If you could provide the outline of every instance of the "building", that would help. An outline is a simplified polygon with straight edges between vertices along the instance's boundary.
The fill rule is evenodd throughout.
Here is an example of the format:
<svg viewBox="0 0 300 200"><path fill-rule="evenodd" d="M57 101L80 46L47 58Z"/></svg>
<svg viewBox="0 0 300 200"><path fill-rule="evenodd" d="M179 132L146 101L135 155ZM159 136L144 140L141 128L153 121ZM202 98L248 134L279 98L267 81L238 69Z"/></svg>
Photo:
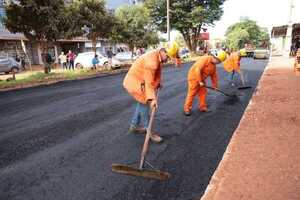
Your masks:
<svg viewBox="0 0 300 200"><path fill-rule="evenodd" d="M275 55L284 55L286 47L287 44L291 42L291 44L288 50L289 50L289 55L294 55L296 41L299 39L300 39L300 23L296 23L292 24L292 32L291 41L288 41L287 35L288 29L288 25L284 25L275 27L273 27L271 32L272 50L272 54Z"/></svg>
<svg viewBox="0 0 300 200"><path fill-rule="evenodd" d="M10 33L5 27L2 20L2 17L5 17L5 6L10 0L0 0L0 55L11 56L11 57L22 56L26 56L22 48L21 41L23 40L25 44L27 52L29 58L33 64L43 64L41 56L42 50L37 44L30 41L22 34L19 33L15 34ZM77 37L72 39L62 39L52 44L49 48L50 53L57 59L59 55L62 51L67 52L71 50L77 54L78 53L92 50L92 42L85 37ZM97 51L101 52L105 55L106 50L112 46L114 51L120 46L124 48L124 45L114 45L110 44L108 40L102 39L97 42ZM134 4L138 2L137 0L107 0L107 5L109 9L114 10L119 6L123 4ZM65 0L65 4L72 4L75 0Z"/></svg>
<svg viewBox="0 0 300 200"><path fill-rule="evenodd" d="M15 34L10 33L5 27L3 23L3 19L6 15L5 10L5 5L10 1L6 0L0 0L0 55L3 56L9 56L16 57L16 55L20 56L24 56L25 54L22 49L21 42L21 40L25 41L25 43L28 43L27 39L23 36L25 35L19 33ZM29 54L30 59L33 59L34 55L31 54L31 49L34 47L28 44L28 49L30 49Z"/></svg>

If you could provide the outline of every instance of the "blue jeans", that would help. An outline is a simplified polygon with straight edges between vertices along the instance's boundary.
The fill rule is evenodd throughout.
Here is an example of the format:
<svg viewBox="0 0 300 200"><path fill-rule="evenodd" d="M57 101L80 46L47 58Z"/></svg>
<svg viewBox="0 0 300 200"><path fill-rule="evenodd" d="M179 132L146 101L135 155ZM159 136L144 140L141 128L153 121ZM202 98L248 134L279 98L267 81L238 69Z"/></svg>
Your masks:
<svg viewBox="0 0 300 200"><path fill-rule="evenodd" d="M227 78L227 80L230 84L235 83L239 80L239 73L235 71L234 71L230 73L228 73Z"/></svg>
<svg viewBox="0 0 300 200"><path fill-rule="evenodd" d="M137 102L136 108L131 122L131 127L136 128L141 127L147 129L149 121L149 105L145 104L140 104L142 103Z"/></svg>

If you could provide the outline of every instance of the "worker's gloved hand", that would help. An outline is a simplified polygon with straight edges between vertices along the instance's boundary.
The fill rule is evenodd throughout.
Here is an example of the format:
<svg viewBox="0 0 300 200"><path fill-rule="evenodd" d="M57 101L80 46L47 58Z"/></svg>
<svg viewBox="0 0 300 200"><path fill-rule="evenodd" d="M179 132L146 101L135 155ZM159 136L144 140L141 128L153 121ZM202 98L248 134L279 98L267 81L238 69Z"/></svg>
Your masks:
<svg viewBox="0 0 300 200"><path fill-rule="evenodd" d="M158 106L157 101L158 100L154 99L152 101L151 99L150 106L151 110L156 109L158 109Z"/></svg>
<svg viewBox="0 0 300 200"><path fill-rule="evenodd" d="M204 87L206 85L201 81L199 81L199 83L200 87Z"/></svg>

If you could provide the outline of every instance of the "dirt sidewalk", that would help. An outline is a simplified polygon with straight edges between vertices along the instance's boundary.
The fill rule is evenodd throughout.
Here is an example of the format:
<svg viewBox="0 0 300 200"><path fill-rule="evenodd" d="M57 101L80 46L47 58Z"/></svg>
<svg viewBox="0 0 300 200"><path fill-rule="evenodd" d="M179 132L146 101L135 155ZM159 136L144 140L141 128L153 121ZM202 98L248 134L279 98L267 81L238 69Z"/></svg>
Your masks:
<svg viewBox="0 0 300 200"><path fill-rule="evenodd" d="M280 57L273 57L263 75L259 83L257 90L248 106L242 119L228 146L223 158L214 174L204 195L201 200L300 200L300 77L295 75L293 71L293 60Z"/></svg>

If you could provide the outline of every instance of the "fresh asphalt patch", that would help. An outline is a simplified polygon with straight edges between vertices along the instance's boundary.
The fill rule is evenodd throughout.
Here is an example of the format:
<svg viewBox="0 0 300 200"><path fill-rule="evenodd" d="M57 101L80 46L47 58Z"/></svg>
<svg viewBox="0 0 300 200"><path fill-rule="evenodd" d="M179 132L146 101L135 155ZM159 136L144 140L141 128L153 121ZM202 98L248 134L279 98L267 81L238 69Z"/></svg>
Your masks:
<svg viewBox="0 0 300 200"><path fill-rule="evenodd" d="M171 173L171 179L165 182L121 175L111 172L111 163L138 165L144 137L140 135L127 135L130 121L134 110L134 102L122 87L123 74L78 81L63 82L52 85L7 92L0 92L0 199L10 200L17 199L43 199L106 200L138 200L143 199L152 200L178 200L199 199L205 190L213 173L216 169L254 91L267 62L263 60L254 60L247 58L242 60L241 66L245 73L247 85L252 85L251 89L241 91L229 85L225 78L227 73L218 65L219 87L224 91L237 94L238 98L234 100L213 91L208 92L207 100L212 113L200 113L197 109L197 100L195 99L192 115L188 117L183 115L183 105L187 88L186 77L190 64L184 65L181 69L169 67L164 69L163 76L164 86L160 94L158 114L156 114L154 130L164 138L164 143L158 144L151 143L147 160L156 168Z"/></svg>

